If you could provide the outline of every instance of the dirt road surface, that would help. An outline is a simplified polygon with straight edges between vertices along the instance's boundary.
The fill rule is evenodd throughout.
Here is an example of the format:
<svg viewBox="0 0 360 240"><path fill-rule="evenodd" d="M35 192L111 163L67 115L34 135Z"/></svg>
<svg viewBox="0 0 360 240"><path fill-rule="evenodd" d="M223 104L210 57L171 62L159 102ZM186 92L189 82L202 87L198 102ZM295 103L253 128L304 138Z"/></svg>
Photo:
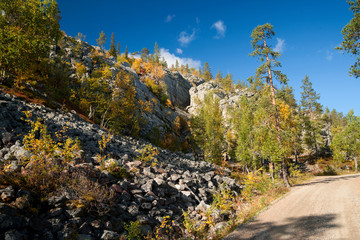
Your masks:
<svg viewBox="0 0 360 240"><path fill-rule="evenodd" d="M317 177L309 183L294 186L288 194L268 207L268 209L260 213L252 222L241 225L232 233L223 239L226 240L242 240L246 239L267 240L298 239L313 239L324 240L335 239L337 240L360 239L360 174L352 175L324 177Z"/></svg>

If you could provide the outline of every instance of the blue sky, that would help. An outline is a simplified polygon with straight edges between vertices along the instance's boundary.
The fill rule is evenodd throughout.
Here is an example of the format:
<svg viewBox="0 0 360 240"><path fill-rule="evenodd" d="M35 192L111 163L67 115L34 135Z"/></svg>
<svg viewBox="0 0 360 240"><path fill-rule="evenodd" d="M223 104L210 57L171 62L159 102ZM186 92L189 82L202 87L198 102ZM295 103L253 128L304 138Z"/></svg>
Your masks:
<svg viewBox="0 0 360 240"><path fill-rule="evenodd" d="M315 89L320 95L320 101L325 107L346 113L353 108L356 114L360 115L360 81L348 75L348 70L355 58L333 49L342 42L341 29L353 18L346 0L304 0L300 1L280 0L262 0L252 1L238 0L176 1L172 0L162 1L153 1L135 0L131 1L115 0L78 0L74 1L66 0L58 0L62 18L61 27L68 35L75 36L80 32L86 35L86 41L95 46L96 41L102 29L106 34L108 38L106 46L109 46L111 33L115 33L115 40L120 42L122 53L127 45L129 52L139 51L145 47L152 51L156 41L169 62L177 57L181 62L188 63L196 67L208 61L214 76L219 69L223 74L232 73L235 79L245 80L252 75L260 64L256 59L248 56L251 51L250 36L253 29L257 26L268 22L273 25L276 34L271 44L283 54L279 60L282 64L282 70L289 78L289 83L295 90L295 96L299 101L301 90L301 81L307 74Z"/></svg>

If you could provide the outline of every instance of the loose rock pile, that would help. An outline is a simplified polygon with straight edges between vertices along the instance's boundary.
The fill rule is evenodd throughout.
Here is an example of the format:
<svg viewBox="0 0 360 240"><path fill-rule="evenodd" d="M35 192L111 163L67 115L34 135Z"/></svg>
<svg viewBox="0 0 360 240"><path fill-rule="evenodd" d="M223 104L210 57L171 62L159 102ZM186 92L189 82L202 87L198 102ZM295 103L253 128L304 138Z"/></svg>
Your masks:
<svg viewBox="0 0 360 240"><path fill-rule="evenodd" d="M223 184L239 194L241 187L234 180L228 176L230 170L222 169L223 175L218 174L218 170L214 165L204 161L197 160L193 154L174 153L166 150L158 149L157 163L152 166L137 160L139 153L148 143L145 141L123 136L114 136L107 146L103 154L110 156L108 162L114 161L131 173L132 177L127 179L117 179L107 171L101 169L94 157L100 152L98 142L106 131L95 125L87 122L73 112L55 111L46 107L25 102L13 96L0 92L0 163L11 163L12 172L19 170L19 160L31 154L22 147L22 138L30 129L23 119L25 115L22 111L29 111L32 115L32 119L41 118L48 127L49 132L53 134L66 126L68 129L66 133L70 138L78 138L81 142L83 151L81 159L68 168L70 172L79 169L83 172L91 171L96 182L108 187L109 193L114 199L111 207L103 207L104 211L95 213L83 206L74 206L72 197L74 194L71 189L56 193L53 197L41 201L31 193L22 189L16 189L12 186L0 186L0 239L118 239L125 232L124 223L137 220L141 223L141 230L143 234L153 231L155 227L160 224L164 216L170 216L178 227L179 235L185 231L181 229L182 213L189 210L193 217L200 219L196 212L197 208L207 206L212 202L212 194ZM216 221L220 222L224 220L219 216Z"/></svg>

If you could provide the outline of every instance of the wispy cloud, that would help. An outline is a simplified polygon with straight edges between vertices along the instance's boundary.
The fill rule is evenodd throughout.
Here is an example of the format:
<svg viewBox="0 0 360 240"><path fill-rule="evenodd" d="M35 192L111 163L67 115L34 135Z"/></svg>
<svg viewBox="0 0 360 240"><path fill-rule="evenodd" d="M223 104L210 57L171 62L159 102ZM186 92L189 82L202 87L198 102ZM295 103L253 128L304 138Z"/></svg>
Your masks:
<svg viewBox="0 0 360 240"><path fill-rule="evenodd" d="M176 51L178 54L182 54L183 52L183 50L179 48L177 48Z"/></svg>
<svg viewBox="0 0 360 240"><path fill-rule="evenodd" d="M222 20L218 20L218 21L214 23L211 27L211 29L215 29L217 31L217 35L213 37L217 39L225 37L226 29L227 28L223 21Z"/></svg>
<svg viewBox="0 0 360 240"><path fill-rule="evenodd" d="M192 33L191 34L187 33L189 32L183 31L179 34L178 40L182 46L186 46L191 42L196 39L196 31L195 27L192 31Z"/></svg>
<svg viewBox="0 0 360 240"><path fill-rule="evenodd" d="M326 60L331 61L332 61L334 53L332 51L328 50L326 52Z"/></svg>
<svg viewBox="0 0 360 240"><path fill-rule="evenodd" d="M192 67L196 69L200 67L201 65L201 61L199 60L195 60L191 58L181 58L171 53L170 53L168 49L161 48L160 51L160 56L164 58L168 65L168 66L175 65L176 61L177 60L180 65L184 65L188 64L190 68L191 67Z"/></svg>
<svg viewBox="0 0 360 240"><path fill-rule="evenodd" d="M168 15L165 20L166 23L168 23L172 21L173 19L173 17L174 19L176 15L172 14L173 15Z"/></svg>
<svg viewBox="0 0 360 240"><path fill-rule="evenodd" d="M274 51L282 53L285 49L286 44L284 39L278 38L277 39L277 43L274 49Z"/></svg>

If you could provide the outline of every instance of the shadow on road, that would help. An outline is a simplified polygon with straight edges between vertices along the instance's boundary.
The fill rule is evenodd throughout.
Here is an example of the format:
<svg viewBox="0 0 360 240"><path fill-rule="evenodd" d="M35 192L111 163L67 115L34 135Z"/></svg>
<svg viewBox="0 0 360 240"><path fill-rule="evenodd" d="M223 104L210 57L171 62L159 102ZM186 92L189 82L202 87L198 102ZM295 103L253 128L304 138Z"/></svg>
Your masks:
<svg viewBox="0 0 360 240"><path fill-rule="evenodd" d="M308 186L318 184L326 184L331 182L343 180L347 180L356 178L360 178L360 175L358 174L354 175L338 176L330 176L325 178L319 179L315 179L314 181L307 183L294 185L293 187L306 186Z"/></svg>
<svg viewBox="0 0 360 240"><path fill-rule="evenodd" d="M310 237L315 237L323 232L333 228L337 228L341 226L333 223L336 218L336 214L327 214L323 215L317 215L304 217L294 218L290 218L286 219L286 223L278 225L273 222L258 223L256 220L248 224L242 225L235 230L235 232L226 237L224 240L243 240L247 239L262 240L294 239L307 239Z"/></svg>

